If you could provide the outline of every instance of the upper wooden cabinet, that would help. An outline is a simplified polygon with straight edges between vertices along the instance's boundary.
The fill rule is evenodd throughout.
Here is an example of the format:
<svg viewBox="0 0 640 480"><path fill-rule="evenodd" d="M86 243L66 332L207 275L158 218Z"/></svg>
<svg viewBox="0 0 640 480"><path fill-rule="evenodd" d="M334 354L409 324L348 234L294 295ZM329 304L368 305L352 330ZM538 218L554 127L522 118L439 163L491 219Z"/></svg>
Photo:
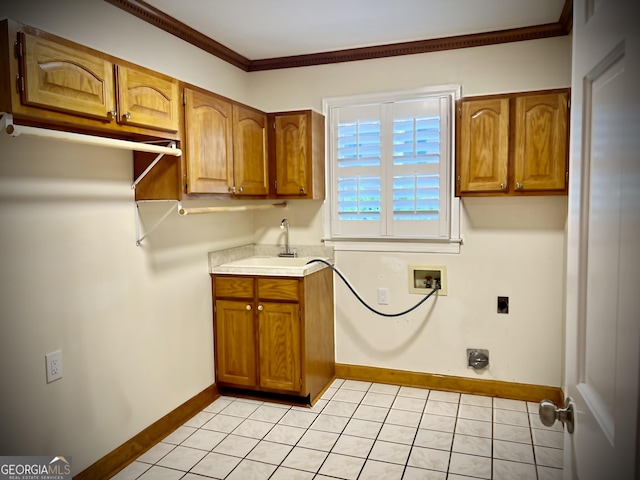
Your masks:
<svg viewBox="0 0 640 480"><path fill-rule="evenodd" d="M222 194L233 197L248 196L267 198L268 190L268 165L267 114L210 92L191 86L184 86L184 115L183 160L167 158L158 163L136 187L136 200L185 199L196 198L206 195ZM152 162L154 155L136 152L134 156L134 172L137 176Z"/></svg>
<svg viewBox="0 0 640 480"><path fill-rule="evenodd" d="M314 111L301 111L276 113L269 115L270 134L271 180L271 196L287 198L325 199L325 165L324 116Z"/></svg>
<svg viewBox="0 0 640 480"><path fill-rule="evenodd" d="M481 192L505 190L508 182L509 134L509 99L501 98L499 99L467 100L461 101L459 107L459 125L457 165L458 185L459 192Z"/></svg>
<svg viewBox="0 0 640 480"><path fill-rule="evenodd" d="M143 70L138 68L116 65L117 123L132 125L170 132L178 132L180 123L179 114L179 82L175 79L163 76L157 73Z"/></svg>
<svg viewBox="0 0 640 480"><path fill-rule="evenodd" d="M234 159L232 192L236 195L257 195L266 196L268 192L268 163L267 130L267 115L254 109L234 103L233 108L233 151Z"/></svg>
<svg viewBox="0 0 640 480"><path fill-rule="evenodd" d="M217 195L244 197L324 198L324 116L312 111L283 112L271 115L194 86L11 20L1 20L0 27L0 111L12 114L14 123L141 141L163 139L179 141L183 157L163 158L157 162L154 154L134 152L134 177L136 181L136 200L179 200Z"/></svg>
<svg viewBox="0 0 640 480"><path fill-rule="evenodd" d="M538 94L516 96L515 101L515 113L514 126L515 130L514 149L514 172L515 188L526 192L541 191L557 191L565 193L568 180L568 118L569 92L558 93Z"/></svg>
<svg viewBox="0 0 640 480"><path fill-rule="evenodd" d="M171 139L177 139L180 131L179 104L180 100L178 80L129 63L33 28L7 20L0 23L0 32L3 69L0 82L4 87L0 93L2 110L12 114L16 123L38 124L60 126L78 131L101 131L117 137L128 138L133 134Z"/></svg>
<svg viewBox="0 0 640 480"><path fill-rule="evenodd" d="M78 49L63 45L45 38L33 36L23 32L18 32L19 42L16 46L16 52L22 60L21 71L17 87L21 94L22 104L98 119L109 122L115 111L115 86L112 62Z"/></svg>
<svg viewBox="0 0 640 480"><path fill-rule="evenodd" d="M456 194L460 196L567 194L568 156L568 113L569 89L540 92L532 92L461 99L458 103L456 174Z"/></svg>
<svg viewBox="0 0 640 480"><path fill-rule="evenodd" d="M186 189L188 194L201 194L232 193L236 195L250 195L267 196L267 157L266 114L250 108L209 92L187 87L184 91L185 115L185 139Z"/></svg>
<svg viewBox="0 0 640 480"><path fill-rule="evenodd" d="M185 87L185 117L184 152L187 180L186 185L187 193L229 193L233 183L233 152L232 133L233 123L231 102L223 98L213 94Z"/></svg>

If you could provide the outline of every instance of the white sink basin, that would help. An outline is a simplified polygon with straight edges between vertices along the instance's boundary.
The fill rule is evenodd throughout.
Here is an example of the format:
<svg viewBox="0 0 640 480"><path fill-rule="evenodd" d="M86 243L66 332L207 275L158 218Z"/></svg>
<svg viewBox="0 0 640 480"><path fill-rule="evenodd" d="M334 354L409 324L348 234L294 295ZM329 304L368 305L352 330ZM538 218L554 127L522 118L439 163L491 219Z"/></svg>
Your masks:
<svg viewBox="0 0 640 480"><path fill-rule="evenodd" d="M314 259L319 258L331 263L328 258L322 257L288 257L266 256L253 256L229 262L213 267L212 273L220 273L265 275L288 276L304 276L326 267L325 263L319 262L308 263Z"/></svg>

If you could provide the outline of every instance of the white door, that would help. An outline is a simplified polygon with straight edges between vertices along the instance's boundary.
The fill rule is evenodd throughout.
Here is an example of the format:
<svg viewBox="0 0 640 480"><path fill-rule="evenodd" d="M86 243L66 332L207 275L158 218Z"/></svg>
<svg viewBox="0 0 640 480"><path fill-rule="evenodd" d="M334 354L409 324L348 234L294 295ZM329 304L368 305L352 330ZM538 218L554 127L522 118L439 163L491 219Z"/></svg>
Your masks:
<svg viewBox="0 0 640 480"><path fill-rule="evenodd" d="M640 479L639 419L640 337L640 149L640 4L638 0L574 0L571 147L568 226L565 391L573 399L576 412L574 435L565 433L565 479Z"/></svg>

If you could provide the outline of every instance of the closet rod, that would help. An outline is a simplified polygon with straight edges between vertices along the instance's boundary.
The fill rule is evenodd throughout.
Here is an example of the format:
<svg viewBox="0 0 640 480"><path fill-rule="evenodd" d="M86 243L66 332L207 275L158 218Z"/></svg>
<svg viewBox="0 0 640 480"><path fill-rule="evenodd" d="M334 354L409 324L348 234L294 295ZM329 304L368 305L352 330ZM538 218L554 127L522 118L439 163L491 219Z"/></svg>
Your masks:
<svg viewBox="0 0 640 480"><path fill-rule="evenodd" d="M2 116L2 129L8 134L14 137L21 135L26 135L37 136L51 139L68 141L85 144L136 151L146 152L176 156L182 156L182 150L175 147L175 142L168 140L172 146L167 147L139 142L122 140L63 131L45 129L43 128L20 125L15 125L11 114L0 112Z"/></svg>
<svg viewBox="0 0 640 480"><path fill-rule="evenodd" d="M179 214L183 216L187 215L196 214L216 213L231 212L255 210L264 210L279 207L287 207L287 202L277 202L279 203L267 204L260 204L236 206L205 207L182 208L184 207L179 206Z"/></svg>

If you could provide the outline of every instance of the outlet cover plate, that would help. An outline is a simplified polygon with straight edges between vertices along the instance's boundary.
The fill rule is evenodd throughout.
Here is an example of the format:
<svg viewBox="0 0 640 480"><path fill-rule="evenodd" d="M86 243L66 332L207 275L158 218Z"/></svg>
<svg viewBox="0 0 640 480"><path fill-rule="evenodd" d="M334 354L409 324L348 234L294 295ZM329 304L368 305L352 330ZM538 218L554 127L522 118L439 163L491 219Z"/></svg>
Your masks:
<svg viewBox="0 0 640 480"><path fill-rule="evenodd" d="M378 288L378 304L381 305L388 305L389 303L389 292L388 288Z"/></svg>
<svg viewBox="0 0 640 480"><path fill-rule="evenodd" d="M45 355L46 367L47 383L50 383L61 378L63 373L62 364L62 353L61 349L56 351L52 352Z"/></svg>

